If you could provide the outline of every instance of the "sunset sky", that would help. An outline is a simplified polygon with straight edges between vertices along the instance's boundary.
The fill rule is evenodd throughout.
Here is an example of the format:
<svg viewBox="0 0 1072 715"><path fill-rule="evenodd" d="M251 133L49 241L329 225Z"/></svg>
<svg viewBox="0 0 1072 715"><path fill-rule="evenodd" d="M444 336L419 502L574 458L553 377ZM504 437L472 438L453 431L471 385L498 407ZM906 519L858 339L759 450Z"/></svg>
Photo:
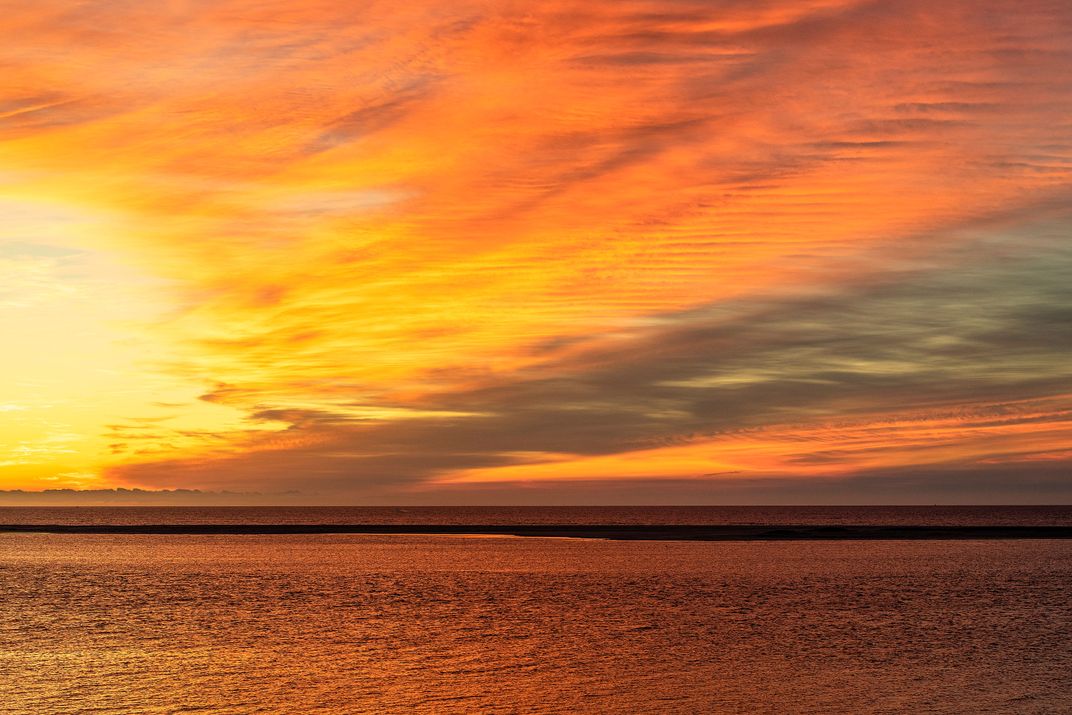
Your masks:
<svg viewBox="0 0 1072 715"><path fill-rule="evenodd" d="M0 371L0 490L194 489L297 503L1072 503L1072 3L1053 1L632 0L535 2L272 0L0 2Z"/></svg>

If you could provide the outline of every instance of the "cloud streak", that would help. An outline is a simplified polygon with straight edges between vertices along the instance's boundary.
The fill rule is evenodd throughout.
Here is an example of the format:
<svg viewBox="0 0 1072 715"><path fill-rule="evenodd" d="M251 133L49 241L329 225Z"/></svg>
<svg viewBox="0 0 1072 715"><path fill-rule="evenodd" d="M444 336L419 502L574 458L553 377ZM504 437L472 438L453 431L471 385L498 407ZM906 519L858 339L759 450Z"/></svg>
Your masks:
<svg viewBox="0 0 1072 715"><path fill-rule="evenodd" d="M332 490L347 487L421 489L434 484L681 478L726 480L843 475L914 465L960 475L969 465L1018 464L1028 471L1068 460L1063 444L1072 426L1072 375L1064 358L1071 336L1062 308L1072 297L1064 279L1072 265L1072 254L1060 237L1067 218L1060 216L1029 228L991 230L976 240L930 257L929 264L851 284L838 283L822 294L774 300L723 302L685 312L657 316L628 332L564 343L557 358L489 385L420 397L426 413L415 419L373 421L363 424L342 414L312 411L260 413L290 422L287 440L304 435L308 443L283 455L270 451L237 457L131 468L136 479L172 476L183 469L195 480L238 472L286 484L298 474L323 480ZM435 411L452 411L454 418L439 418Z"/></svg>
<svg viewBox="0 0 1072 715"><path fill-rule="evenodd" d="M0 431L8 449L33 446L34 431L83 435L67 462L45 460L0 472L0 486L42 486L57 473L93 473L101 485L276 491L312 482L324 493L406 499L485 485L666 481L815 480L916 469L945 474L998 461L1066 464L1058 445L1067 438L1068 249L1072 88L1064 70L1072 59L1072 11L1044 0L1023 3L824 0L749 3L634 0L612 3L335 3L194 2L153 9L125 3L47 1L9 9L0 61L10 79L0 97L0 198L18 210L11 239L101 256L78 281L54 272L33 284L39 293L85 284L102 296L114 275L149 307L135 314L72 303L67 320L93 329L107 349L42 375L51 397ZM56 317L57 300L10 328ZM81 397L77 387L103 375L109 388ZM66 215L94 217L91 228L67 229ZM26 355L4 369L25 373ZM26 392L0 398L23 405Z"/></svg>

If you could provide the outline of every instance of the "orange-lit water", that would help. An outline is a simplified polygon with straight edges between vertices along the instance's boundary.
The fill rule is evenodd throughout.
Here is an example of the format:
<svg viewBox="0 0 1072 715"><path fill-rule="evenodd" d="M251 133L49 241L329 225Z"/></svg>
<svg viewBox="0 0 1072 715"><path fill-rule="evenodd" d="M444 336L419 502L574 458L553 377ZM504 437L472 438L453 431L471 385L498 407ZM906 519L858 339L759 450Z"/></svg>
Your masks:
<svg viewBox="0 0 1072 715"><path fill-rule="evenodd" d="M0 534L0 711L7 713L412 713L1072 713L1072 543L1063 541L703 543L421 536L153 536Z"/></svg>
<svg viewBox="0 0 1072 715"><path fill-rule="evenodd" d="M817 525L1072 526L1072 506L985 506L609 506L383 507L76 507L0 507L0 524L66 524L71 525L134 524L570 524Z"/></svg>

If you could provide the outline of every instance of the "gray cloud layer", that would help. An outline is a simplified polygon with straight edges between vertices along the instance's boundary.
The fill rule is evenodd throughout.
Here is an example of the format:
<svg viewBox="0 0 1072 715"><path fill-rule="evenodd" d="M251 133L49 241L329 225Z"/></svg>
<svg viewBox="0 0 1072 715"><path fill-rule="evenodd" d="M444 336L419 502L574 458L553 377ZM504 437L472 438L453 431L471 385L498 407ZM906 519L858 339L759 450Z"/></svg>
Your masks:
<svg viewBox="0 0 1072 715"><path fill-rule="evenodd" d="M869 274L862 262L858 278L821 293L727 303L653 319L623 335L541 345L540 350L559 357L521 379L435 397L419 407L473 413L479 416L360 423L326 412L275 409L266 404L253 418L288 421L291 434L309 437L304 447L254 453L220 461L163 463L129 468L126 475L143 483L166 483L180 473L225 488L255 478L276 488L313 485L319 491L383 496L451 469L512 464L526 451L598 455L676 444L705 436L804 423L819 418L848 418L908 410L940 413L953 410L981 425L1037 422L1039 429L1067 427L1068 411L1022 414L1003 403L1066 396L1072 383L1072 311L1072 249L1067 218L1060 217L1028 226L994 225L933 255L907 251L900 270L890 270L890 255L882 256L882 272ZM790 480L703 480L673 493L704 494L717 501L740 499L829 501L839 494L886 501L899 490L940 500L943 495L999 494L998 501L1045 499L1072 493L1066 462L1031 462L1032 454L1010 455L1016 466L954 464L917 470L908 467L808 485ZM642 495L658 488L651 482L574 485L565 492ZM804 459L810 464L835 463L842 455L833 447L811 451ZM478 487L471 495L501 493L503 487ZM215 474L228 475L217 485Z"/></svg>

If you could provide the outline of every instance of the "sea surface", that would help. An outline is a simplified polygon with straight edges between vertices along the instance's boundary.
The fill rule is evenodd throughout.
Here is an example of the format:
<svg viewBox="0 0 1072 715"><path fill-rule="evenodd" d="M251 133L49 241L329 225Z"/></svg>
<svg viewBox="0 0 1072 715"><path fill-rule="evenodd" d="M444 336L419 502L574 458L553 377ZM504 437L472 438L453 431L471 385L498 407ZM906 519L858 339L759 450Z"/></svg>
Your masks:
<svg viewBox="0 0 1072 715"><path fill-rule="evenodd" d="M514 525L518 524L707 525L814 525L965 526L1072 526L1072 506L827 506L801 507L711 506L603 507L580 506L550 507L245 507L0 507L0 524L132 525L161 524L456 524Z"/></svg>
<svg viewBox="0 0 1072 715"><path fill-rule="evenodd" d="M14 714L132 713L1071 713L1072 705L1072 540L976 541L696 542L406 535L152 535L0 533L0 712ZM446 513L480 524L517 517L517 510L312 510L47 510L32 514L2 510L0 523L58 523L57 518L162 522L163 517L220 523L223 514L264 523L319 518L385 523L391 517L446 523ZM675 513L682 523L731 518L727 523L798 523L831 518L830 511L659 509L543 510L545 523L567 523L566 518L658 524ZM855 517L876 524L876 513L911 524L1015 517L1015 510L985 517L970 510L905 512L880 509ZM1021 514L1030 524L1068 524L1068 511L1059 509Z"/></svg>

